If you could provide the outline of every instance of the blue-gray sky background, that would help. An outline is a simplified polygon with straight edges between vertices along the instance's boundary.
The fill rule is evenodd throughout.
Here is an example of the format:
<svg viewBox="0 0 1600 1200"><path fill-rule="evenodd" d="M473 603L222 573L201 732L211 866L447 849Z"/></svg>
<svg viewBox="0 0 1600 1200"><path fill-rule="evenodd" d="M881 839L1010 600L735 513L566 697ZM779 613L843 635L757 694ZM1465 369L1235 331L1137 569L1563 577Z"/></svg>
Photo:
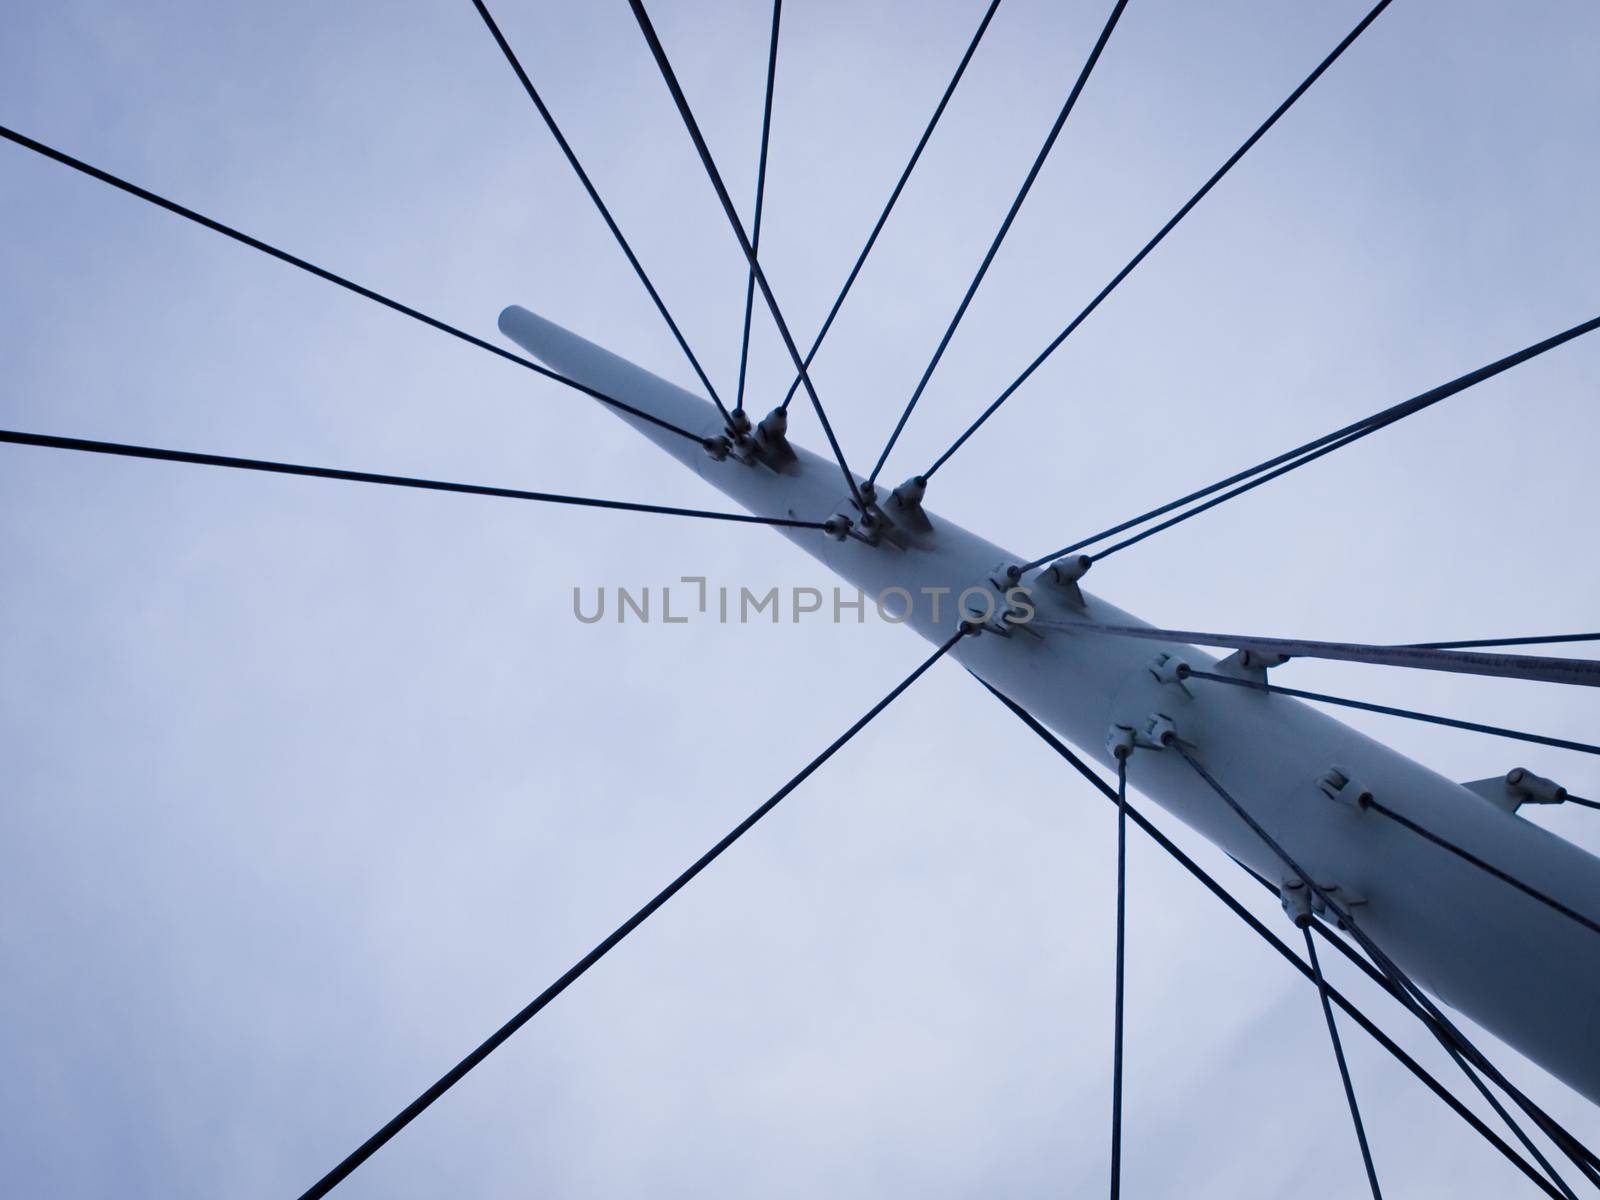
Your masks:
<svg viewBox="0 0 1600 1200"><path fill-rule="evenodd" d="M824 570L766 531L6 448L0 451L0 1062L0 1168L13 1195L295 1195L733 824L921 659L923 646L885 626L578 626L571 587L676 581L828 586ZM344 1186L348 1195L1091 1195L1104 1185L1109 1070L1112 811L953 666L941 666L750 836ZM1571 325L1599 311L1600 11L1577 0L1514 5L1401 0L936 480L929 506L1029 557ZM13 5L0 20L0 121L486 336L516 301L687 385L690 372L468 3ZM46 432L690 505L720 501L591 402L12 146L0 147L3 424ZM1576 343L1103 565L1094 589L1154 622L1393 642L1593 628L1597 340ZM885 475L923 468L1361 16L1362 2L1134 0ZM1137 1196L1358 1195L1364 1186L1314 993L1137 833L1132 839L1126 1188ZM1102 23L1106 4L1007 0L815 369L852 461L870 466ZM762 257L797 336L814 332L980 16L982 3L792 2L785 10ZM498 3L500 21L724 393L733 390L744 267L625 4ZM1357 1030L1345 1036L1383 1181L1395 1196L1521 1195L1526 1182ZM654 16L732 189L749 209L770 12L762 3L659 2ZM1592 741L1596 697L1521 683L1296 662L1283 681ZM1461 780L1528 765L1600 795L1594 760L1383 719L1351 721ZM751 407L764 412L788 383L780 343L757 314ZM1450 1064L1338 961L1329 971L1444 1079ZM1594 1128L1594 1109L1503 1049L1511 1073L1575 1129ZM1169 818L1164 825L1286 935L1272 900ZM1600 848L1596 813L1559 810L1529 819ZM796 407L795 437L819 445L813 418Z"/></svg>

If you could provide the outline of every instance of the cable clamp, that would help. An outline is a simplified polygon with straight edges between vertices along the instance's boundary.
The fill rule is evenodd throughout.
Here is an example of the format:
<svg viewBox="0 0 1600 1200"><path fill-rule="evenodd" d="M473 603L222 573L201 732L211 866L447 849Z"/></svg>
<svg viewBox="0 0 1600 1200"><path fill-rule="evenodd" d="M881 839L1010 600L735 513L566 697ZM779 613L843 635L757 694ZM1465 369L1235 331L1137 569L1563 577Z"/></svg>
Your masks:
<svg viewBox="0 0 1600 1200"><path fill-rule="evenodd" d="M1168 652L1160 652L1148 663L1148 669L1153 677L1160 683L1177 685L1187 697L1194 698L1184 682L1190 671L1189 664L1175 655Z"/></svg>
<svg viewBox="0 0 1600 1200"><path fill-rule="evenodd" d="M1284 911L1296 927L1304 928L1310 924L1312 919L1312 892L1303 879L1295 878L1283 882L1279 889L1280 901Z"/></svg>
<svg viewBox="0 0 1600 1200"><path fill-rule="evenodd" d="M1138 744L1150 748L1159 749L1168 747L1178 742L1179 738L1175 723L1171 717L1165 713L1155 712L1148 717L1141 732L1141 739Z"/></svg>
<svg viewBox="0 0 1600 1200"><path fill-rule="evenodd" d="M1373 793L1353 779L1346 769L1336 766L1330 768L1317 781L1317 785L1324 795L1331 799L1358 809L1363 809L1373 800Z"/></svg>
<svg viewBox="0 0 1600 1200"><path fill-rule="evenodd" d="M1113 760L1125 760L1131 756L1138 743L1133 727L1114 723L1107 734L1106 747Z"/></svg>

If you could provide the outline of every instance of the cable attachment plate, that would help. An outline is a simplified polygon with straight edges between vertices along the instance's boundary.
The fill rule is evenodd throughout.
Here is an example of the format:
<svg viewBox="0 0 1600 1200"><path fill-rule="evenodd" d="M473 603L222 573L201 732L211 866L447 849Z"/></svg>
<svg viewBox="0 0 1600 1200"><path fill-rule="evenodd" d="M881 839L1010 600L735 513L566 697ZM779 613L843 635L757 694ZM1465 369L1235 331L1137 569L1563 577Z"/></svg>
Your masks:
<svg viewBox="0 0 1600 1200"><path fill-rule="evenodd" d="M1249 649L1241 649L1221 660L1215 668L1215 672L1257 683L1267 683L1267 670L1288 661L1289 656L1281 653L1266 653Z"/></svg>
<svg viewBox="0 0 1600 1200"><path fill-rule="evenodd" d="M1569 794L1563 786L1550 779L1538 775L1522 767L1515 767L1505 775L1463 783L1464 787L1487 799L1514 815L1522 804L1556 804L1565 802Z"/></svg>
<svg viewBox="0 0 1600 1200"><path fill-rule="evenodd" d="M780 406L772 410L757 426L752 439L757 452L763 461L775 470L780 470L799 461L787 438L787 412Z"/></svg>
<svg viewBox="0 0 1600 1200"><path fill-rule="evenodd" d="M885 506L897 525L924 534L932 532L933 527L921 504L926 493L927 481L925 477L916 474L893 490Z"/></svg>
<svg viewBox="0 0 1600 1200"><path fill-rule="evenodd" d="M1050 590L1075 608L1086 608L1086 603L1078 582L1088 572L1094 561L1090 555L1078 554L1058 559L1040 572L1036 578L1036 583Z"/></svg>

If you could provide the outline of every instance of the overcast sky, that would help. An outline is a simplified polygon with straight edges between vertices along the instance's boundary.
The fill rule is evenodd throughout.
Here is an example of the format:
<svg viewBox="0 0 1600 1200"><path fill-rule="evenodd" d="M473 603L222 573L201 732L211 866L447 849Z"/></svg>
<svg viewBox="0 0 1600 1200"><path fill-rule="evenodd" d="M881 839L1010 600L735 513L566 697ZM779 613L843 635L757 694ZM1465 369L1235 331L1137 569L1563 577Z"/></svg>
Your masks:
<svg viewBox="0 0 1600 1200"><path fill-rule="evenodd" d="M0 1171L15 1196L285 1197L306 1187L743 816L921 660L924 645L886 625L579 625L572 587L661 585L689 574L736 586L831 585L824 570L769 531L0 447ZM1105 1185L1110 1050L1113 810L951 664L940 665L739 845L344 1186L349 1197L1093 1195ZM1600 312L1600 11L1582 1L1400 0L936 480L928 506L1029 558ZM468 3L61 3L11 7L0 40L0 121L492 339L498 310L519 302L687 386L685 363ZM0 422L11 428L667 503L722 506L695 478L583 398L8 144L0 147ZM1094 590L1151 621L1194 628L1389 642L1593 629L1597 339L1575 343L1103 565ZM891 483L925 466L1361 17L1364 1L1134 0L885 474ZM1314 991L1137 832L1131 844L1126 1193L1143 1197L1355 1196L1365 1187ZM1007 0L815 368L838 433L858 466L875 457L1104 20L1107 3ZM780 55L762 258L797 337L814 333L980 16L982 2L791 0ZM723 392L733 391L744 284L742 261L625 4L499 2L496 15ZM1524 1195L1527 1182L1356 1029L1345 1036L1380 1175L1392 1196ZM657 0L654 19L740 204L752 199L769 13L763 3ZM1577 689L1297 661L1280 681L1592 742L1600 703ZM1351 722L1456 779L1526 765L1600 796L1593 758L1359 715ZM1452 1068L1404 1017L1337 961L1329 974L1445 1080ZM1574 1129L1594 1129L1594 1108L1501 1047L1501 1065ZM750 406L765 412L788 382L780 343L757 315ZM1276 903L1170 817L1163 825L1287 937ZM1528 818L1597 849L1600 813L1564 809ZM796 406L795 438L820 448L815 421Z"/></svg>

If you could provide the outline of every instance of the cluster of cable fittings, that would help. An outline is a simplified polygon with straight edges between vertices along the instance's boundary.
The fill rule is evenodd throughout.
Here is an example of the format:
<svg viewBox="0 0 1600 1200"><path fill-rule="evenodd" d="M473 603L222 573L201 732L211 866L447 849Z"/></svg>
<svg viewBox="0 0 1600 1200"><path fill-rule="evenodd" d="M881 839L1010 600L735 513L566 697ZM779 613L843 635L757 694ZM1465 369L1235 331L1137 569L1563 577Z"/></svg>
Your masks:
<svg viewBox="0 0 1600 1200"><path fill-rule="evenodd" d="M1334 885L1320 885L1314 890L1304 880L1297 877L1283 881L1279 888L1280 899L1284 912L1298 928L1304 928L1311 924L1313 917L1331 918L1340 930L1348 928L1348 923L1344 914L1351 913L1353 909L1366 903L1364 898ZM1327 900L1332 900L1337 907L1330 907Z"/></svg>
<svg viewBox="0 0 1600 1200"><path fill-rule="evenodd" d="M902 549L925 540L934 530L921 505L928 481L922 476L913 476L891 492L880 502L878 488L869 481L859 485L859 504L854 496L848 501L848 510L837 513L824 523L824 531L837 540L853 538L874 546L885 540Z"/></svg>
<svg viewBox="0 0 1600 1200"><path fill-rule="evenodd" d="M1112 724L1106 740L1107 751L1114 760L1127 759L1136 748L1163 749L1171 746L1180 741L1175 722L1168 714L1155 712L1149 715L1140 728L1118 723Z"/></svg>
<svg viewBox="0 0 1600 1200"><path fill-rule="evenodd" d="M715 461L724 461L730 456L748 465L763 464L777 470L796 461L797 457L787 438L787 413L781 406L774 409L757 425L752 427L748 414L740 408L730 415L726 434L702 440L703 447Z"/></svg>
<svg viewBox="0 0 1600 1200"><path fill-rule="evenodd" d="M1079 609L1086 606L1078 581L1088 572L1094 561L1090 555L1076 554L1057 559L1038 573L1033 580L1034 586L1042 586ZM1028 568L1025 564L1010 564L1000 569L1000 578L995 582L1004 588L1016 587L1020 583Z"/></svg>

